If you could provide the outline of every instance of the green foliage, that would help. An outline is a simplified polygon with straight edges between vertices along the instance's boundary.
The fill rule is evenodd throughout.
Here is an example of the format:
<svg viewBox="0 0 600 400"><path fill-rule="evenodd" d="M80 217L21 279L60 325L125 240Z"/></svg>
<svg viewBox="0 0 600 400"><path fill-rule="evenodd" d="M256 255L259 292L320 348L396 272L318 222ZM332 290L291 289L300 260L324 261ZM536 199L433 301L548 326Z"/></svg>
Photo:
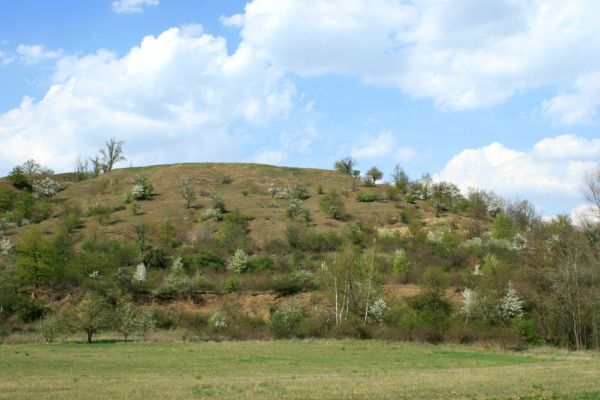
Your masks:
<svg viewBox="0 0 600 400"><path fill-rule="evenodd" d="M493 221L492 228L492 233L494 238L499 239L506 239L511 240L515 236L518 231L518 229L516 225L508 215L503 212L499 212L496 216Z"/></svg>
<svg viewBox="0 0 600 400"><path fill-rule="evenodd" d="M48 313L43 319L39 321L36 327L38 331L42 336L46 342L50 343L54 341L58 336L66 332L68 327L68 323L62 315L54 313Z"/></svg>
<svg viewBox="0 0 600 400"><path fill-rule="evenodd" d="M75 307L74 323L76 328L86 333L88 343L92 343L93 334L110 327L111 323L112 311L106 299L98 295L87 293L77 306Z"/></svg>
<svg viewBox="0 0 600 400"><path fill-rule="evenodd" d="M52 277L53 269L48 258L48 242L42 236L41 232L37 229L31 229L26 234L22 241L17 244L16 248L18 256L15 262L15 268L14 273L17 280L25 285L33 285L35 289L42 285L46 285Z"/></svg>
<svg viewBox="0 0 600 400"><path fill-rule="evenodd" d="M17 197L17 194L15 190L3 184L0 184L0 212L4 212L12 210L14 204Z"/></svg>
<svg viewBox="0 0 600 400"><path fill-rule="evenodd" d="M222 284L222 290L227 293L235 292L238 288L240 283L240 280L238 275L233 275L226 278L225 278Z"/></svg>
<svg viewBox="0 0 600 400"><path fill-rule="evenodd" d="M274 280L274 288L277 293L282 296L287 296L314 289L316 285L314 276L310 271L299 269L289 274Z"/></svg>
<svg viewBox="0 0 600 400"><path fill-rule="evenodd" d="M286 210L286 214L287 218L293 221L300 217L307 223L311 221L311 215L309 210L304 207L302 201L298 199L289 199L288 206Z"/></svg>
<svg viewBox="0 0 600 400"><path fill-rule="evenodd" d="M320 209L330 218L335 219L340 219L344 216L345 210L344 202L342 198L336 191L332 191L321 198L319 202Z"/></svg>
<svg viewBox="0 0 600 400"><path fill-rule="evenodd" d="M211 197L212 205L212 209L216 210L222 214L226 213L226 209L224 199L220 196L216 195L212 195Z"/></svg>
<svg viewBox="0 0 600 400"><path fill-rule="evenodd" d="M208 269L216 271L223 269L225 265L225 260L216 253L209 250L205 250L201 249L194 253L183 256L184 264L190 268L195 269Z"/></svg>
<svg viewBox="0 0 600 400"><path fill-rule="evenodd" d="M249 270L255 272L267 272L272 271L274 266L274 262L272 258L267 255L261 255L250 258L248 262Z"/></svg>
<svg viewBox="0 0 600 400"><path fill-rule="evenodd" d="M382 179L383 175L383 174L377 167L373 166L366 172L365 177L365 182L370 185L374 185L378 180Z"/></svg>
<svg viewBox="0 0 600 400"><path fill-rule="evenodd" d="M362 191L357 193L356 197L357 201L362 202L373 202L378 200L378 197L376 193L370 192L362 192Z"/></svg>
<svg viewBox="0 0 600 400"><path fill-rule="evenodd" d="M129 192L124 195L124 201L127 202L143 200L147 200L151 198L154 189L152 184L150 180L146 177L141 175L136 175L132 180L131 184L131 188Z"/></svg>
<svg viewBox="0 0 600 400"><path fill-rule="evenodd" d="M95 203L90 207L89 207L86 213L86 217L95 217L99 224L102 225L106 224L110 219L112 215L113 210L110 206L106 206L99 203Z"/></svg>
<svg viewBox="0 0 600 400"><path fill-rule="evenodd" d="M271 328L277 337L284 338L293 336L298 326L307 318L307 311L296 301L290 301L277 307L271 312L270 321Z"/></svg>
<svg viewBox="0 0 600 400"><path fill-rule="evenodd" d="M245 273L250 271L250 266L248 256L243 249L237 249L231 259L227 263L227 269L231 271L239 274L241 273Z"/></svg>
<svg viewBox="0 0 600 400"><path fill-rule="evenodd" d="M334 162L334 169L340 173L352 176L354 171L354 169L358 164L358 162L351 157L347 157L342 159Z"/></svg>
<svg viewBox="0 0 600 400"><path fill-rule="evenodd" d="M31 188L31 185L27 177L23 171L22 167L18 166L12 169L8 176L8 180L10 184L16 188L24 190Z"/></svg>
<svg viewBox="0 0 600 400"><path fill-rule="evenodd" d="M195 192L190 178L185 176L180 178L179 191L184 200L185 200L186 208L189 208L191 204L196 198Z"/></svg>

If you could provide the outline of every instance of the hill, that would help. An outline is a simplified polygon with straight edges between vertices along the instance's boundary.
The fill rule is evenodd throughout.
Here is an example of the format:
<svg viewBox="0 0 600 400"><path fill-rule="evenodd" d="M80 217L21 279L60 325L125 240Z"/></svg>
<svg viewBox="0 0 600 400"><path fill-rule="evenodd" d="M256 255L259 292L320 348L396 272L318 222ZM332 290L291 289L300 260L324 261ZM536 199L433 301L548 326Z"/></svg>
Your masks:
<svg viewBox="0 0 600 400"><path fill-rule="evenodd" d="M0 334L22 335L34 328L49 340L67 331L85 331L90 342L96 332L109 329L145 336L153 326L184 338L369 337L437 342L495 341L512 348L534 343L566 343L576 348L599 346L598 269L598 226L576 227L566 218L543 222L528 201L507 201L481 189L462 195L454 184L433 181L426 174L419 180L398 179L392 184L381 184L329 170L276 167L267 165L200 163L117 169L94 177L87 174L14 173L0 184ZM187 205L180 189L195 193ZM92 315L94 326L86 325Z"/></svg>

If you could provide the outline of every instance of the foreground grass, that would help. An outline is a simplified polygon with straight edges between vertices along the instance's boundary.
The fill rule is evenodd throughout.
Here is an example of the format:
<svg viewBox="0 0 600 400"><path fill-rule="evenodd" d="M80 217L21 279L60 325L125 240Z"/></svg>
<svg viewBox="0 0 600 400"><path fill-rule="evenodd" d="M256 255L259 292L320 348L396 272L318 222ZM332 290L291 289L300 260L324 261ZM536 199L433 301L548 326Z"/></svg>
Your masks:
<svg viewBox="0 0 600 400"><path fill-rule="evenodd" d="M0 345L0 399L153 399L268 399L496 399L529 398L600 399L600 356L594 353L569 353L556 350L540 350L515 353L461 346L438 346L372 341L314 341L237 342L182 344L162 344L128 343Z"/></svg>

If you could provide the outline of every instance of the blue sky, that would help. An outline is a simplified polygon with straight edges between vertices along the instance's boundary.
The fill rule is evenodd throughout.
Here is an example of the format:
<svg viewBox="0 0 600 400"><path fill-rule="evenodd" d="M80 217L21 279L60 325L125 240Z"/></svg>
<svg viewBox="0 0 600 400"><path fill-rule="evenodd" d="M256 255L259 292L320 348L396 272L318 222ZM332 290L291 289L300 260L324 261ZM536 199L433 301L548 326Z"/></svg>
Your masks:
<svg viewBox="0 0 600 400"><path fill-rule="evenodd" d="M4 0L0 7L0 175L31 157L58 171L70 171L76 156L89 157L111 136L125 141L126 162L134 165L196 161L243 161L307 167L330 168L335 160L350 154L357 159L362 170L377 165L389 176L394 164L401 164L413 179L428 171L438 180L450 180L465 189L476 185L508 197L530 198L544 216L581 209L581 176L600 160L600 137L597 114L600 103L600 7L596 1L561 2L492 0L458 0L454 2L378 0L316 0L309 2L285 0L224 1L142 0L48 1Z"/></svg>

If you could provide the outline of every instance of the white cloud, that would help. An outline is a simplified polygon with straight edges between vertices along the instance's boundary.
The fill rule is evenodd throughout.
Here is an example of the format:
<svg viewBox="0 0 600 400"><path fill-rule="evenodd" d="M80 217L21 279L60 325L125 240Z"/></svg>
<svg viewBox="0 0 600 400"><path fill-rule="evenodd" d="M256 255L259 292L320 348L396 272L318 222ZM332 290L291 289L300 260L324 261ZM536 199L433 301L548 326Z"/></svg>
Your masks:
<svg viewBox="0 0 600 400"><path fill-rule="evenodd" d="M156 6L159 4L159 0L117 0L112 3L112 8L114 12L121 14L126 14L143 13L145 7Z"/></svg>
<svg viewBox="0 0 600 400"><path fill-rule="evenodd" d="M414 157L416 153L413 149L406 147L400 147L396 139L390 131L383 131L379 135L368 136L362 139L358 145L352 148L351 153L351 157L358 159L383 157L391 155L400 161L409 161Z"/></svg>
<svg viewBox="0 0 600 400"><path fill-rule="evenodd" d="M256 163L263 164L277 165L281 165L282 163L287 157L286 153L281 151L273 150L265 150L255 155L252 161Z"/></svg>
<svg viewBox="0 0 600 400"><path fill-rule="evenodd" d="M106 50L81 56L63 56L57 62L51 87L39 102L26 97L19 107L0 115L0 169L5 170L32 157L57 170L69 170L78 153L92 155L105 139L112 137L124 140L128 158L136 165L178 161L219 160L235 160L248 139L242 135L229 133L231 125L240 121L258 125L268 123L272 118L286 113L292 106L295 88L281 73L246 50L228 54L225 39L199 33L197 28L191 30L169 29L156 37L148 36L121 58Z"/></svg>
<svg viewBox="0 0 600 400"><path fill-rule="evenodd" d="M545 103L542 108L549 117L567 123L588 122L595 118L600 102L598 76L600 72L600 26L597 22L600 3L594 0L569 1L462 0L450 2L378 0L316 0L312 1L280 0L254 0L246 5L244 13L221 19L225 25L240 27L243 41L239 46L259 53L279 68L304 76L332 73L356 75L368 83L397 87L412 96L432 98L439 107L450 109L469 109L499 104L511 96L528 90L545 87L572 87L570 91L558 95ZM310 29L306 29L306 21L310 21Z"/></svg>
<svg viewBox="0 0 600 400"><path fill-rule="evenodd" d="M14 56L13 56L6 52L1 49L0 50L0 65L7 65L14 61Z"/></svg>
<svg viewBox="0 0 600 400"><path fill-rule="evenodd" d="M594 166L595 162L588 160L588 155L583 148L580 153L575 152L576 147L567 148L564 157L553 157L552 151L556 150L554 146L563 142L576 143L585 142L585 139L569 135L543 139L534 145L533 149L524 152L511 149L497 142L481 148L463 150L449 161L440 173L435 175L433 179L449 181L458 184L463 190L472 187L477 187L495 191L503 196L528 195L546 195L551 194L555 198L579 198L583 174ZM544 154L544 150L550 150L550 154Z"/></svg>
<svg viewBox="0 0 600 400"><path fill-rule="evenodd" d="M584 225L589 222L600 222L600 217L599 210L591 204L581 204L581 205L574 207L572 211L570 216L572 221L577 225Z"/></svg>
<svg viewBox="0 0 600 400"><path fill-rule="evenodd" d="M567 159L571 158L582 159L589 159L593 158L600 159L600 138L589 139L570 134L571 135L563 135L552 138L546 138L535 144L534 148L535 156L542 159Z"/></svg>
<svg viewBox="0 0 600 400"><path fill-rule="evenodd" d="M34 64L42 60L59 58L62 54L62 51L57 50L57 51L46 50L42 45L30 45L20 44L17 48L17 52L20 56L22 62L26 64Z"/></svg>

